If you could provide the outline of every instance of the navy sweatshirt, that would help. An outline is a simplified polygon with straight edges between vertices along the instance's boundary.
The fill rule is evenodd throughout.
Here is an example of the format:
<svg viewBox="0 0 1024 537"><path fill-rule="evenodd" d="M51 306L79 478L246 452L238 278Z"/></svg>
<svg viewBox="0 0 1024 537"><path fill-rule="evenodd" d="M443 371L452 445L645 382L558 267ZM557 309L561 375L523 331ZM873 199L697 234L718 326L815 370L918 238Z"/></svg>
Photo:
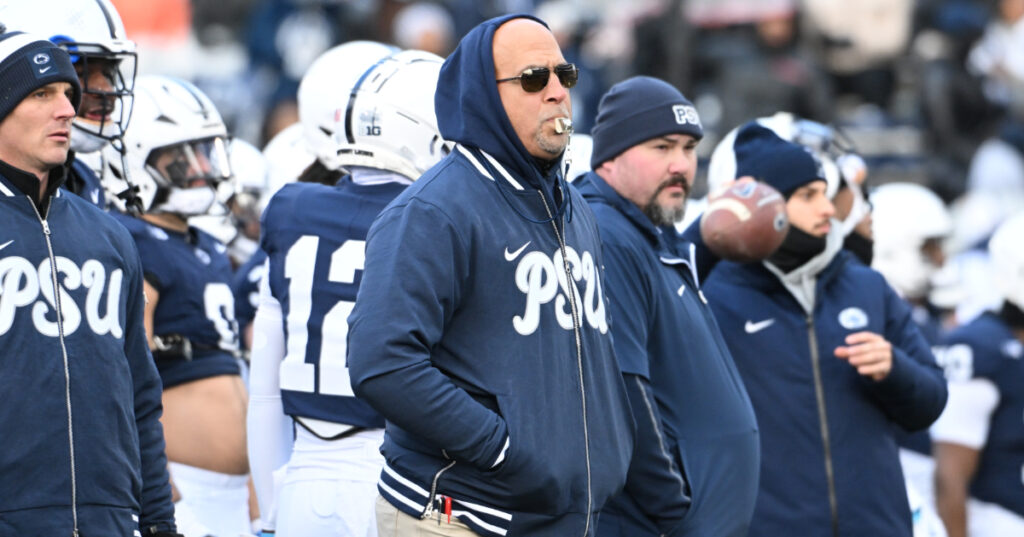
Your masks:
<svg viewBox="0 0 1024 537"><path fill-rule="evenodd" d="M380 494L411 516L426 517L451 497L452 515L482 535L593 536L598 509L623 486L633 445L633 424L607 325L600 242L594 217L579 194L564 182L557 165L544 175L520 142L506 116L496 89L491 43L495 29L515 15L492 20L471 31L442 67L435 103L441 134L459 144L454 152L422 176L381 213L368 233L362 282L349 323L348 359L354 391L387 418Z"/></svg>

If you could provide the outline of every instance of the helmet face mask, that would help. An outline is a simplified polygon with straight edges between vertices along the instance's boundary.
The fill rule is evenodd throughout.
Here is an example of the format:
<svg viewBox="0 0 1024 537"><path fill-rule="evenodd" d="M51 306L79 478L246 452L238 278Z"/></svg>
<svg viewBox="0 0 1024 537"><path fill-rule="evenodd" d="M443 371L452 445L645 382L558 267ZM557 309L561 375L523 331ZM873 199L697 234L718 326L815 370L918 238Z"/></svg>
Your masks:
<svg viewBox="0 0 1024 537"><path fill-rule="evenodd" d="M167 186L182 189L205 187L216 189L221 182L231 178L231 169L223 138L213 137L208 139L191 140L172 145L155 148L151 150L146 160L146 166L151 175L155 176Z"/></svg>
<svg viewBox="0 0 1024 537"><path fill-rule="evenodd" d="M82 102L73 124L76 131L72 140L76 150L80 152L92 152L100 149L103 144L122 136L126 130L131 113L136 64L135 52L129 53L105 53L71 54L82 86Z"/></svg>

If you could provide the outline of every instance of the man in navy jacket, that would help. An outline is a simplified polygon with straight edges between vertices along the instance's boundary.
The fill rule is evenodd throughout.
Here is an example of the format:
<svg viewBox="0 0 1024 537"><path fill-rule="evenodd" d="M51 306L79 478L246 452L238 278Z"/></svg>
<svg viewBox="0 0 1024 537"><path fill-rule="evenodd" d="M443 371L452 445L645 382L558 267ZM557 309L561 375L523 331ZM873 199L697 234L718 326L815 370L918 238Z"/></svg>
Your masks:
<svg viewBox="0 0 1024 537"><path fill-rule="evenodd" d="M161 423L161 383L147 347L143 319L142 267L131 237L123 227L87 201L59 189L66 176L72 119L81 100L81 87L68 53L48 41L19 31L0 35L0 228L0 387L6 407L0 418L0 535L171 535L175 529Z"/></svg>
<svg viewBox="0 0 1024 537"><path fill-rule="evenodd" d="M911 316L910 308L886 283L881 274L851 259L852 254L842 251L842 231L832 218L835 209L827 197L820 165L804 148L784 141L764 127L751 123L741 128L734 143L738 177L751 176L770 184L786 197L791 228L780 249L764 262L744 264L722 262L710 273L705 291L755 408L761 435L761 475L756 507L749 534L754 537L786 535L859 536L868 535L911 536L911 518L894 435L895 429L918 430L930 425L940 413L948 396L943 375Z"/></svg>
<svg viewBox="0 0 1024 537"><path fill-rule="evenodd" d="M623 486L633 445L633 426L623 384L614 358L605 305L601 248L594 216L576 190L567 186L559 163L569 137L565 124L572 114L568 89L576 84L577 70L562 55L552 34L539 20L516 14L486 21L468 33L441 69L434 101L439 130L446 140L459 144L451 154L429 170L382 211L368 232L363 276L349 324L347 357L355 393L387 419L376 521L381 537L415 535L425 524L444 535L588 537L594 534L599 508Z"/></svg>
<svg viewBox="0 0 1024 537"><path fill-rule="evenodd" d="M598 218L605 261L610 320L615 349L637 426L637 442L624 492L613 499L602 511L598 535L629 537L668 535L745 537L753 511L758 482L759 460L758 432L752 405L698 282L694 249L680 238L672 224L681 218L696 169L696 147L704 133L695 108L676 88L656 78L635 77L613 86L602 99L593 133L594 149L591 164L594 170L576 184Z"/></svg>

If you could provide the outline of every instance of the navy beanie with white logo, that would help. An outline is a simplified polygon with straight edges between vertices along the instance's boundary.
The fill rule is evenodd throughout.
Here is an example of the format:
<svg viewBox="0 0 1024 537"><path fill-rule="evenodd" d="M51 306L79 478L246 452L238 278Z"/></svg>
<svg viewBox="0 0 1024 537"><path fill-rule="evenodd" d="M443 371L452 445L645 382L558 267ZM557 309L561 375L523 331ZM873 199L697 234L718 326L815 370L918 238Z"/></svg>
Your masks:
<svg viewBox="0 0 1024 537"><path fill-rule="evenodd" d="M631 147L651 139L670 134L686 134L698 139L703 138L703 129L695 107L675 87L657 78L637 76L614 85L602 98L599 104L595 124L591 131L593 150L591 161L591 169L597 169L602 163L614 158Z"/></svg>
<svg viewBox="0 0 1024 537"><path fill-rule="evenodd" d="M71 102L77 111L81 98L81 89L79 80L68 53L53 43L43 38L21 32L9 32L0 35L0 121L4 120L20 103L24 98L37 89L54 82L69 82L75 91Z"/></svg>
<svg viewBox="0 0 1024 537"><path fill-rule="evenodd" d="M817 159L803 146L783 140L771 130L755 122L750 122L740 128L735 138L733 146L736 162L736 178L751 176L772 186L787 199L800 187L817 180L825 180L822 168Z"/></svg>

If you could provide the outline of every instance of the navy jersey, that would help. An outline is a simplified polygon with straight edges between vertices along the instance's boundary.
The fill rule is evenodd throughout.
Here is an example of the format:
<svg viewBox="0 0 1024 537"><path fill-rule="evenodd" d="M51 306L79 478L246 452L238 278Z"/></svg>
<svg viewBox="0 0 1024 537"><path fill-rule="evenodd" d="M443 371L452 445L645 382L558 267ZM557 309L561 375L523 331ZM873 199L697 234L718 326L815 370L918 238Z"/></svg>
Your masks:
<svg viewBox="0 0 1024 537"><path fill-rule="evenodd" d="M76 158L72 163L64 187L74 193L98 207L105 210L106 206L106 202L104 190L100 181L95 172L83 161Z"/></svg>
<svg viewBox="0 0 1024 537"><path fill-rule="evenodd" d="M979 316L970 323L953 331L936 353L946 370L947 376L951 381L975 379L988 379L999 391L999 402L991 416L988 436L982 449L977 471L971 483L971 496L980 500L998 504L1024 517L1024 401L1024 348L1005 323L995 314L990 312Z"/></svg>
<svg viewBox="0 0 1024 537"><path fill-rule="evenodd" d="M259 249L242 265L236 271L230 284L235 301L235 316L240 327L247 326L253 321L259 298L259 284L265 272L265 263L267 256L263 250Z"/></svg>
<svg viewBox="0 0 1024 537"><path fill-rule="evenodd" d="M119 213L114 213L132 235L138 248L146 281L156 289L160 296L154 315L154 335L163 339L177 335L188 339L192 350L191 358L173 353L153 352L165 388L207 377L228 374L239 375L239 367L235 355L238 350L238 329L234 314L234 296L231 291L232 268L224 245L209 235L193 227L186 233L174 232Z"/></svg>
<svg viewBox="0 0 1024 537"><path fill-rule="evenodd" d="M363 427L383 428L384 419L367 404L353 396L346 361L347 318L353 307L362 274L366 235L376 215L406 187L402 184L359 185L344 177L335 187L302 182L286 185L273 198L263 215L261 247L269 256L269 282L271 293L280 303L287 335L286 355L280 369L282 401L286 414Z"/></svg>
<svg viewBox="0 0 1024 537"><path fill-rule="evenodd" d="M912 305L912 318L917 325L928 344L933 346L938 344L942 336L943 329L941 320L936 312L925 306L917 305ZM931 442L927 429L915 432L910 432L897 428L896 436L899 446L930 457L932 453Z"/></svg>

